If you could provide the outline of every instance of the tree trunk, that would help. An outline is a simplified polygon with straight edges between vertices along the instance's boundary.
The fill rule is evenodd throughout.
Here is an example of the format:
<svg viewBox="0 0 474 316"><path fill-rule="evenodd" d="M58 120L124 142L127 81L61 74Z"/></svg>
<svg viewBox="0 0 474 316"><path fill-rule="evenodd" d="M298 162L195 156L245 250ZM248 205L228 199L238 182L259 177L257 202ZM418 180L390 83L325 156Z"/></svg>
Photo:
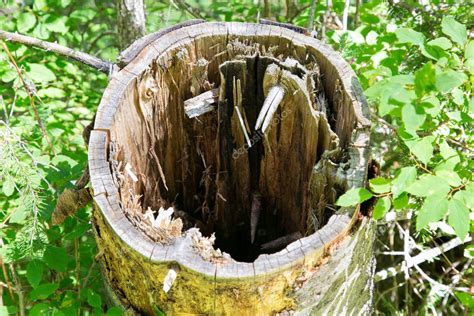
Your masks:
<svg viewBox="0 0 474 316"><path fill-rule="evenodd" d="M124 49L134 42L137 39L142 37L146 34L146 30L145 21L146 23L145 15L144 0L116 0L116 5L118 16L118 22L119 44L121 49Z"/></svg>
<svg viewBox="0 0 474 316"><path fill-rule="evenodd" d="M335 209L334 204L338 196L350 188L365 186L369 151L369 129L368 108L360 86L350 66L330 48L294 27L243 23L206 23L198 21L170 28L136 42L133 57L121 56L123 68L111 79L101 101L89 144L89 164L95 203L94 224L104 276L118 303L136 313L151 314L161 311L170 314L189 313L193 314L266 315L284 312L302 314L367 314L371 311L374 225L357 207Z"/></svg>

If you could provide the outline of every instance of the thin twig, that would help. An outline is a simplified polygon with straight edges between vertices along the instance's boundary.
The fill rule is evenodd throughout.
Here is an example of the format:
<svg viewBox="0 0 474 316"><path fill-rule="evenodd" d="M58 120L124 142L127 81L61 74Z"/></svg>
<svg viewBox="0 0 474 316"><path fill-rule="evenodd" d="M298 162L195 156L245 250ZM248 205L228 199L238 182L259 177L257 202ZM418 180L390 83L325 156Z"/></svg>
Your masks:
<svg viewBox="0 0 474 316"><path fill-rule="evenodd" d="M89 46L88 52L91 52L94 47L101 38L106 36L117 35L117 33L113 31L107 31L100 33L91 43Z"/></svg>
<svg viewBox="0 0 474 316"><path fill-rule="evenodd" d="M309 4L307 4L299 8L287 19L287 23L293 23L293 20L298 16L304 11L308 9L311 5Z"/></svg>
<svg viewBox="0 0 474 316"><path fill-rule="evenodd" d="M16 302L11 285L9 279L7 270L2 257L0 254L0 264L2 267L2 269L4 277L8 291L10 297L14 304L16 304Z"/></svg>
<svg viewBox="0 0 474 316"><path fill-rule="evenodd" d="M45 127L41 118L34 102L34 96L35 92L27 83L24 79L21 70L16 63L16 62L6 44L2 40L2 44L5 51L16 71L28 95L30 101L30 105L33 110L36 119L40 128L45 139L49 145L53 154L56 155L54 147L49 138ZM1 30L0 33L1 36Z"/></svg>
<svg viewBox="0 0 474 316"><path fill-rule="evenodd" d="M108 74L113 64L112 63L98 58L82 52L76 51L72 49L58 44L45 41L41 40L31 37L15 33L8 32L0 30L0 39L13 42L35 47L43 49L71 58L96 69L104 73Z"/></svg>
<svg viewBox="0 0 474 316"><path fill-rule="evenodd" d="M173 3L176 4L177 7L184 10L190 14L192 16L199 19L204 19L204 18L200 13L198 9L196 9L183 0L172 0Z"/></svg>
<svg viewBox="0 0 474 316"><path fill-rule="evenodd" d="M96 264L96 260L97 259L93 260L91 266L90 266L87 274L83 281L82 286L82 287L84 290L87 286L89 279Z"/></svg>

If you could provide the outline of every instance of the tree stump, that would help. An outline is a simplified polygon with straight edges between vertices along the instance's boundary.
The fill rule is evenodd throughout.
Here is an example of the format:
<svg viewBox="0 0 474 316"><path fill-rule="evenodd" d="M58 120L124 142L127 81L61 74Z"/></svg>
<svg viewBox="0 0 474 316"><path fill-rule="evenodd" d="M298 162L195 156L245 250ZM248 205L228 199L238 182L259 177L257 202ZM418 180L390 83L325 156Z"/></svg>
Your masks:
<svg viewBox="0 0 474 316"><path fill-rule="evenodd" d="M113 75L100 103L89 145L89 168L96 206L93 217L103 274L107 284L119 304L139 314L225 314L234 315L305 314L336 314L369 313L371 309L374 226L359 208L338 208L334 206L337 197L350 188L364 186L367 179L370 123L367 104L359 84L349 64L330 48L296 28L281 25L192 21L148 36L136 42L121 55L122 69Z"/></svg>

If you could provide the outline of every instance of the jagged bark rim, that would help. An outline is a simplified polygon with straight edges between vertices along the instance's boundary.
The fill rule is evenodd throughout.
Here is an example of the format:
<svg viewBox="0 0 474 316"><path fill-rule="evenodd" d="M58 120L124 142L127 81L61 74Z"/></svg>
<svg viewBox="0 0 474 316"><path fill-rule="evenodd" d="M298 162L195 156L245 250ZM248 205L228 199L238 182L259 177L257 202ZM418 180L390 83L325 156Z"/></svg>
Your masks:
<svg viewBox="0 0 474 316"><path fill-rule="evenodd" d="M343 95L351 101L356 121L351 139L347 138L342 140L363 157L368 156L368 137L360 136L368 133L370 123L367 104L355 75L349 64L339 55L329 47L315 39L293 31L276 26L245 23L226 23L212 22L201 24L201 28L184 27L165 34L147 46L125 67L112 77L99 105L94 128L91 134L89 148L89 164L91 175L91 181L94 192L94 199L105 219L117 236L131 248L152 262L174 261L190 269L214 279L238 278L252 278L279 272L283 269L301 265L314 264L322 257L328 247L347 234L355 220L356 208L347 208L338 215L334 215L324 227L312 235L293 242L280 252L269 255L262 255L252 263L232 262L222 266L205 261L191 249L191 244L186 237L178 238L172 246L156 244L149 240L127 220L120 209L118 193L113 181L107 160L110 131L114 117L127 86L155 59L169 49L179 46L181 41L193 39L199 36L227 35L244 37L262 35L284 37L295 45L300 45L313 50L333 68L340 82ZM348 183L351 187L363 184L365 178L355 177ZM136 240L142 240L139 245ZM354 168L361 166L350 166Z"/></svg>

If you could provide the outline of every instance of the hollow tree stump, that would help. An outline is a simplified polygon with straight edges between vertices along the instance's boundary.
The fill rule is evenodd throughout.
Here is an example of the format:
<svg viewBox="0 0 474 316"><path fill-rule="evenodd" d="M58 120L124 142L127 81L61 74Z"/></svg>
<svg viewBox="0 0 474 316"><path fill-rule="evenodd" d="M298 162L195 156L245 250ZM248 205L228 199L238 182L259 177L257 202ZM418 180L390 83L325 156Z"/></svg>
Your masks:
<svg viewBox="0 0 474 316"><path fill-rule="evenodd" d="M368 108L358 82L349 64L331 49L317 40L284 26L240 23L209 23L193 21L148 36L136 42L121 56L123 68L112 77L100 103L89 145L89 166L95 201L94 224L104 277L119 304L137 313L196 314L263 315L279 313L316 314L336 314L369 313L371 309L374 228L372 223L358 208L336 208L334 204L338 196L350 188L365 186L369 151L369 131Z"/></svg>

